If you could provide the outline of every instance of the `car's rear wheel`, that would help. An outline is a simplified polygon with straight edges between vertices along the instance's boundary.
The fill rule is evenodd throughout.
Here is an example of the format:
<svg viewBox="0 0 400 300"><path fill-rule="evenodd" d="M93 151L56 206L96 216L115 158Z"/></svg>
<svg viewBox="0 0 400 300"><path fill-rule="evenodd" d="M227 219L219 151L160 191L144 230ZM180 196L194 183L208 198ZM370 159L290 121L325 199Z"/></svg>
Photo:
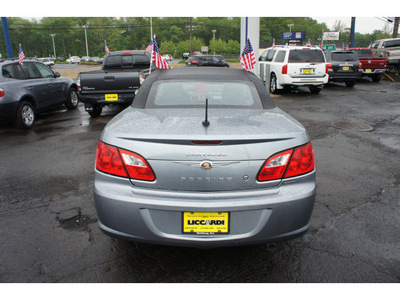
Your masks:
<svg viewBox="0 0 400 300"><path fill-rule="evenodd" d="M26 101L21 101L17 109L17 115L14 124L15 127L25 129L29 129L33 127L35 120L35 114L33 106L30 102Z"/></svg>
<svg viewBox="0 0 400 300"><path fill-rule="evenodd" d="M77 107L79 102L79 99L77 94L77 90L73 87L72 86L69 90L68 94L68 98L67 99L66 104L65 104L68 109L73 109Z"/></svg>
<svg viewBox="0 0 400 300"><path fill-rule="evenodd" d="M277 79L275 74L271 74L270 79L269 91L273 94L278 94L277 83Z"/></svg>
<svg viewBox="0 0 400 300"><path fill-rule="evenodd" d="M354 86L356 82L354 80L352 81L346 81L345 83L347 87L353 87Z"/></svg>
<svg viewBox="0 0 400 300"><path fill-rule="evenodd" d="M372 81L375 82L379 82L381 79L382 75L380 74L376 75L373 75L372 77Z"/></svg>
<svg viewBox="0 0 400 300"><path fill-rule="evenodd" d="M322 88L315 86L310 86L309 89L311 93L315 94L319 93L322 89Z"/></svg>
<svg viewBox="0 0 400 300"><path fill-rule="evenodd" d="M102 107L97 105L94 105L93 108L93 110L88 112L91 117L95 118L99 117L102 111Z"/></svg>

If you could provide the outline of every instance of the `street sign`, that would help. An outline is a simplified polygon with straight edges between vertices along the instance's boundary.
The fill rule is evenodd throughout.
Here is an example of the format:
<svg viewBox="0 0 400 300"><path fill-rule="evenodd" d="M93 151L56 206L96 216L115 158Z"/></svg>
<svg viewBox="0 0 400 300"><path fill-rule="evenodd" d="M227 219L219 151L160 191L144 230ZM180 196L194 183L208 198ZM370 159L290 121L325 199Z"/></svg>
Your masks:
<svg viewBox="0 0 400 300"><path fill-rule="evenodd" d="M339 40L340 38L340 32L324 32L323 35L323 40Z"/></svg>
<svg viewBox="0 0 400 300"><path fill-rule="evenodd" d="M331 44L329 45L322 45L322 48L326 50L332 50L330 51L336 50L336 48L335 44Z"/></svg>

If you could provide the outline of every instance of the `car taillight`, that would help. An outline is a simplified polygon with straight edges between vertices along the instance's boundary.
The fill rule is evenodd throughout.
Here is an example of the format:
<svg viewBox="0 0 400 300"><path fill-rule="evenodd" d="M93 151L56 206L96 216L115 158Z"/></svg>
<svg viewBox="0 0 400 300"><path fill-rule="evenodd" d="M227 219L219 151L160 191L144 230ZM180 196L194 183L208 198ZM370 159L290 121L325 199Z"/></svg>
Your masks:
<svg viewBox="0 0 400 300"><path fill-rule="evenodd" d="M312 147L311 142L306 145L282 152L274 155L268 159L261 169L257 177L258 181L266 181L279 179L292 177L297 176L311 172L314 168L314 152Z"/></svg>
<svg viewBox="0 0 400 300"><path fill-rule="evenodd" d="M77 88L80 92L81 90L81 81L80 83L81 80L80 75L78 75L76 83L77 84Z"/></svg>
<svg viewBox="0 0 400 300"><path fill-rule="evenodd" d="M362 69L362 65L363 64L359 63L359 70Z"/></svg>
<svg viewBox="0 0 400 300"><path fill-rule="evenodd" d="M332 70L332 64L326 64L326 74L328 74L328 71L331 70Z"/></svg>
<svg viewBox="0 0 400 300"><path fill-rule="evenodd" d="M390 57L390 51L387 52L387 57Z"/></svg>
<svg viewBox="0 0 400 300"><path fill-rule="evenodd" d="M282 74L287 74L288 65L284 65L283 67L282 65Z"/></svg>
<svg viewBox="0 0 400 300"><path fill-rule="evenodd" d="M198 64L199 61L192 61L193 64Z"/></svg>
<svg viewBox="0 0 400 300"><path fill-rule="evenodd" d="M3 97L5 95L5 91L4 90L0 88L0 97Z"/></svg>
<svg viewBox="0 0 400 300"><path fill-rule="evenodd" d="M119 149L119 151L125 164L127 170L131 179L143 180L148 181L154 181L155 177L153 172L151 168L145 159L139 155L125 150Z"/></svg>
<svg viewBox="0 0 400 300"><path fill-rule="evenodd" d="M120 155L117 148L103 143L99 141L96 153L96 168L100 171L113 175L124 177L128 177L127 173Z"/></svg>
<svg viewBox="0 0 400 300"><path fill-rule="evenodd" d="M155 178L154 174L151 168L145 159L138 154L109 145L103 143L99 141L96 154L96 167L98 170L109 174L127 178L140 180L153 181Z"/></svg>

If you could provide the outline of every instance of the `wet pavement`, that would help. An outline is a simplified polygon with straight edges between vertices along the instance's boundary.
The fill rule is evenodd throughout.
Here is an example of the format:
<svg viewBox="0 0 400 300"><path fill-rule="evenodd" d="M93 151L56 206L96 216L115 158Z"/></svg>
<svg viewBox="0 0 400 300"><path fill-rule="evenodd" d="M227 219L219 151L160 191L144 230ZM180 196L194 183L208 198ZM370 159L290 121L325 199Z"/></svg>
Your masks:
<svg viewBox="0 0 400 300"><path fill-rule="evenodd" d="M317 183L317 201L312 218L311 228L304 236L290 241L234 248L222 248L206 250L160 246L119 241L103 234L98 227L92 192L95 151L102 129L118 110L106 107L99 119L91 119L80 103L77 110L68 111L63 109L40 116L33 130L21 131L9 126L0 126L0 253L0 282L192 282L383 282L400 283L400 84L384 81L373 83L366 79L349 89L343 84L331 84L316 95L310 94L305 88L273 96L277 105L300 121L309 132L316 153ZM373 131L359 131L354 128L339 128L332 125L338 122L369 125Z"/></svg>

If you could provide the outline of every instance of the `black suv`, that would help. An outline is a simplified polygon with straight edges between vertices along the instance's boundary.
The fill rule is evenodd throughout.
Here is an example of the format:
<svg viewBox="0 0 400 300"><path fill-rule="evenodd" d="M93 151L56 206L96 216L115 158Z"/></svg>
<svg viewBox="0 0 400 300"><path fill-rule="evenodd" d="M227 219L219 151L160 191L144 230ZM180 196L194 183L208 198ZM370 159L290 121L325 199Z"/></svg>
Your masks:
<svg viewBox="0 0 400 300"><path fill-rule="evenodd" d="M64 78L57 72L53 72L49 67L38 61L34 60L24 60L22 64L18 64L18 59L2 59L0 62L0 120L12 121L16 127L26 129L31 128L34 124L36 114L56 108L60 105L65 104L68 109L76 108L78 104L77 87L72 79Z"/></svg>
<svg viewBox="0 0 400 300"><path fill-rule="evenodd" d="M205 66L224 67L229 67L229 63L225 61L223 57L220 55L195 55L197 56L192 56L187 59L186 64L188 66Z"/></svg>
<svg viewBox="0 0 400 300"><path fill-rule="evenodd" d="M350 87L354 86L357 80L360 76L360 71L361 65L357 55L353 51L343 50L338 50L336 51L326 51L325 54L327 61L327 68L329 77L329 81L336 82L345 82L346 86Z"/></svg>

